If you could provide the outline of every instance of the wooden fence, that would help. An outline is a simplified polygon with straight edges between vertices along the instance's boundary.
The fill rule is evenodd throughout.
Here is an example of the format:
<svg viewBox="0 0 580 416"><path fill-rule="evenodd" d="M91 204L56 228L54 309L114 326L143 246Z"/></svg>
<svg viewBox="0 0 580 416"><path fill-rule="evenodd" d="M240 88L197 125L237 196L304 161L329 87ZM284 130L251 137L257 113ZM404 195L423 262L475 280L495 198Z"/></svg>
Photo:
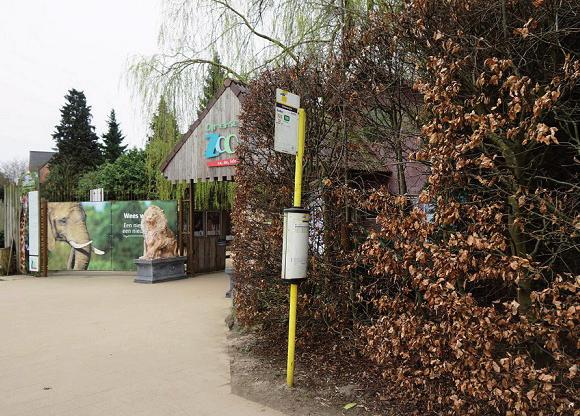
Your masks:
<svg viewBox="0 0 580 416"><path fill-rule="evenodd" d="M4 226L5 238L4 247L7 248L12 244L18 242L19 236L19 222L20 200L17 186L13 184L9 184L4 186L4 202L3 206L4 216Z"/></svg>
<svg viewBox="0 0 580 416"><path fill-rule="evenodd" d="M4 185L4 197L2 209L3 209L4 248L11 248L14 250L14 254L18 252L19 240L20 213L21 205L19 192L17 186L13 184ZM18 271L20 269L18 265L20 262L16 262Z"/></svg>

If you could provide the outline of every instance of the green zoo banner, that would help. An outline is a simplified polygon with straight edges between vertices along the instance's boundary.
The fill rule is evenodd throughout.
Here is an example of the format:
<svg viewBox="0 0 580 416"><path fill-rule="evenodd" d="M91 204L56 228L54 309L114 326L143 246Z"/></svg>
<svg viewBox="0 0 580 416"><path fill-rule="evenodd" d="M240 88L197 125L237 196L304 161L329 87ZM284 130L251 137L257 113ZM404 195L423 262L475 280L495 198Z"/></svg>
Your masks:
<svg viewBox="0 0 580 416"><path fill-rule="evenodd" d="M48 203L48 270L63 270L128 271L137 269L132 261L143 255L143 237L141 227L141 220L144 212L150 205L155 205L162 209L167 219L169 228L177 235L177 201L117 201L113 202L56 202Z"/></svg>

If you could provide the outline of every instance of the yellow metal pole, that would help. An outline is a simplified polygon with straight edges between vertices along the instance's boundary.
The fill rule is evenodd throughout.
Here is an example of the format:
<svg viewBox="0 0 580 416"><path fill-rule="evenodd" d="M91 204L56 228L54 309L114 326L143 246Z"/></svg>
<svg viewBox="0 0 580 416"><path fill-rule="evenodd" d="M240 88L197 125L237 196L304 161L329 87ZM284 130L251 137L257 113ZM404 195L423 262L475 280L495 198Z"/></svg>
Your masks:
<svg viewBox="0 0 580 416"><path fill-rule="evenodd" d="M304 109L300 108L298 111L299 117L298 142L298 147L296 156L295 171L294 204L293 202L294 207L301 207L302 189L303 158L304 153L305 139L305 135L306 115Z"/></svg>
<svg viewBox="0 0 580 416"><path fill-rule="evenodd" d="M298 288L298 284L290 284L290 289L289 321L288 350L287 367L287 387L293 387L294 383L295 352L295 336L296 328L297 308Z"/></svg>
<svg viewBox="0 0 580 416"><path fill-rule="evenodd" d="M287 387L293 387L294 381L295 353L295 340L297 313L298 284L290 284L290 291L289 320L288 346L287 369ZM303 161L305 138L306 117L305 110L301 108L299 112L298 148L296 156L295 171L294 206L301 207L302 187L302 181Z"/></svg>

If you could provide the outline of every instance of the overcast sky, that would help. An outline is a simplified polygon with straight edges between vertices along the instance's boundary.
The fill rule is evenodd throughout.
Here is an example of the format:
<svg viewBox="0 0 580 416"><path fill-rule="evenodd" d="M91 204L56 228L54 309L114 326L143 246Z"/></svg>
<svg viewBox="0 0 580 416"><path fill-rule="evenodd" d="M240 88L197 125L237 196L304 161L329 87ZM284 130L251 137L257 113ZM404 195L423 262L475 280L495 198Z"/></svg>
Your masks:
<svg viewBox="0 0 580 416"><path fill-rule="evenodd" d="M54 145L51 135L60 120L60 108L64 105L64 94L72 88L84 91L88 103L92 108L93 124L99 137L105 132L107 115L114 108L129 146L143 146L148 121L141 116L141 104L125 84L127 60L135 55L155 53L160 19L160 0L0 0L0 162L17 158L28 159L29 150L51 150Z"/></svg>

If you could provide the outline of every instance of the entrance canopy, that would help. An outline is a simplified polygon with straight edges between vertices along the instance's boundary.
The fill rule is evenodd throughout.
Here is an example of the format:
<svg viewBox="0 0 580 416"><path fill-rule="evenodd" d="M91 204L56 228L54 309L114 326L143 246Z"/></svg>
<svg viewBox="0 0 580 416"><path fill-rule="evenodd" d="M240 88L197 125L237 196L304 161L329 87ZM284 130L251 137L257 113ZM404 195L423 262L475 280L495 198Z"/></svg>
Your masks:
<svg viewBox="0 0 580 416"><path fill-rule="evenodd" d="M167 179L174 182L187 181L199 182L233 180L235 173L235 166L238 161L235 153L238 142L239 116L241 109L241 105L246 89L243 85L231 79L227 79L222 88L208 104L205 110L200 113L199 117L182 137L161 167L161 171Z"/></svg>

